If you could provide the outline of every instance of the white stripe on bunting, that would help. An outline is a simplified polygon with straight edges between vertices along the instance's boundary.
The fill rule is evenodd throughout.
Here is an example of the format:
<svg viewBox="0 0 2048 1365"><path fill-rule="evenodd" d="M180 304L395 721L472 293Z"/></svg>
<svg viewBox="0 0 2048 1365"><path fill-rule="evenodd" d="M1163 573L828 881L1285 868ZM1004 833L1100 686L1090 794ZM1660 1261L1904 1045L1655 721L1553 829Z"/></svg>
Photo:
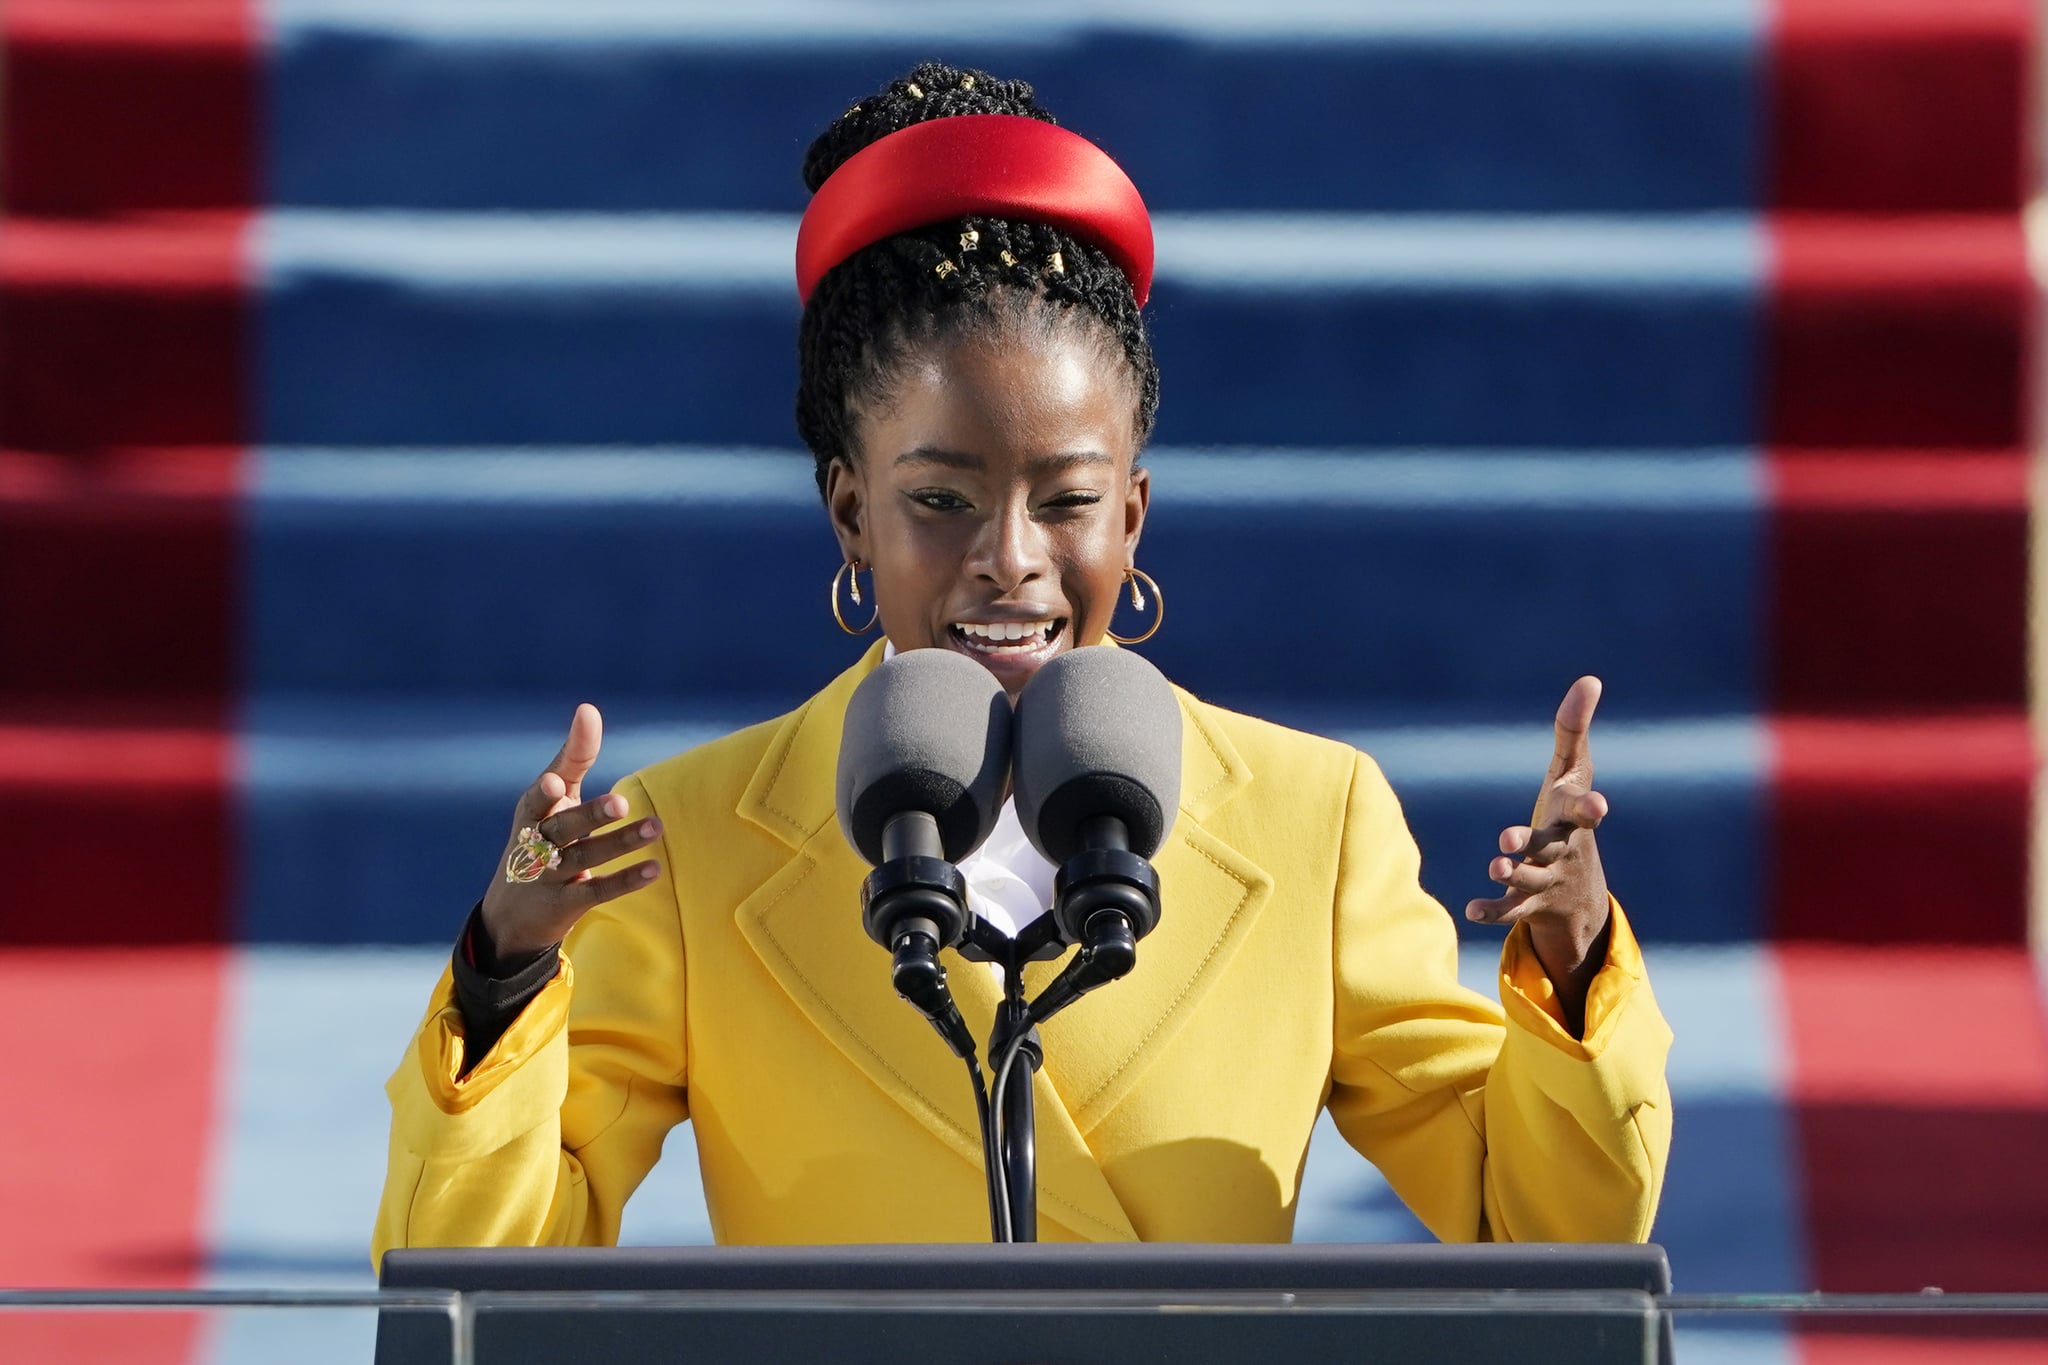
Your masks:
<svg viewBox="0 0 2048 1365"><path fill-rule="evenodd" d="M1763 221L1754 213L1728 212L1656 216L1231 213L1158 214L1154 219L1158 281L1211 287L1393 289L1525 286L1603 289L1644 286L1760 291L1767 281L1768 243ZM742 213L441 213L406 211L355 212L294 209L261 213L252 228L259 279L278 283L305 276L378 280L427 288L513 291L567 287L780 292L794 302L795 215Z"/></svg>
<svg viewBox="0 0 2048 1365"><path fill-rule="evenodd" d="M1531 507L1705 511L1759 509L1766 499L1765 473L1756 452L1738 448L1658 452L1616 452L1153 447L1143 458L1159 488L1180 505L1215 504L1417 509L1496 508L1506 502ZM816 506L811 456L788 449L689 447L653 448L268 448L256 454L250 489L258 503L271 507L543 504L581 507L672 503Z"/></svg>

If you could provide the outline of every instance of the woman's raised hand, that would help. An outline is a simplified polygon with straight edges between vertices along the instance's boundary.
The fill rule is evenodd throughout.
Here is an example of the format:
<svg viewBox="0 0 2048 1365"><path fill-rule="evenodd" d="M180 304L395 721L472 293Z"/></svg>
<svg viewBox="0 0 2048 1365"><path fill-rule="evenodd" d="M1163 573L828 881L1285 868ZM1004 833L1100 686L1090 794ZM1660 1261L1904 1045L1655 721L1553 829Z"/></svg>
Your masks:
<svg viewBox="0 0 2048 1365"><path fill-rule="evenodd" d="M1594 789L1588 730L1601 694L1600 679L1589 676L1578 679L1568 691L1556 715L1554 751L1529 824L1504 828L1498 841L1501 855L1490 862L1487 875L1506 889L1497 899L1470 901L1465 912L1470 920L1496 924L1529 923L1533 946L1573 1020L1578 1017L1586 986L1605 960L1604 948L1598 950L1609 920L1608 889L1593 833L1610 810L1606 798Z"/></svg>
<svg viewBox="0 0 2048 1365"><path fill-rule="evenodd" d="M583 803L580 785L600 752L602 725L599 709L585 702L577 707L564 744L536 781L522 794L514 813L511 836L480 910L495 953L502 958L532 954L560 942L586 911L652 881L660 869L654 860L643 860L600 877L590 872L654 841L660 834L660 822L652 816L630 825L595 833L626 815L627 799L614 793ZM521 845L521 831L532 827L559 850L559 862L529 882L509 881L505 871Z"/></svg>

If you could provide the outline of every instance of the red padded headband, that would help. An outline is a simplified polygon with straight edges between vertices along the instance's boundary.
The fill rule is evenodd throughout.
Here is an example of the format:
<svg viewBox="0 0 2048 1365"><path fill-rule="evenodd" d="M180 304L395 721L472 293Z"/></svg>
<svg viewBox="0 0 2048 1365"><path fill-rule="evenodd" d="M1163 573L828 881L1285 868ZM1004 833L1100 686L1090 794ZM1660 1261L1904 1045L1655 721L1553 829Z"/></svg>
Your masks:
<svg viewBox="0 0 2048 1365"><path fill-rule="evenodd" d="M1149 215L1135 185L1108 155L1081 136L1025 116L992 114L943 117L917 123L882 137L848 159L819 187L802 219L796 250L797 288L805 303L827 271L865 247L901 232L970 215L1050 224L1096 245L1125 273L1140 307L1147 301L1153 268L1153 241Z"/></svg>

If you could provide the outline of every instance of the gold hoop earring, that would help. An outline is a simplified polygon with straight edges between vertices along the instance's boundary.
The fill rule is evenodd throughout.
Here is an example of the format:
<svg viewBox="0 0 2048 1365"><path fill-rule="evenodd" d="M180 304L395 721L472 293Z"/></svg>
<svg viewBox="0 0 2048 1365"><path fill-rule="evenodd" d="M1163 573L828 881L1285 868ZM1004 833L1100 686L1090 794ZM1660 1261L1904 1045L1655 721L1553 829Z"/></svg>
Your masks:
<svg viewBox="0 0 2048 1365"><path fill-rule="evenodd" d="M1139 586L1141 581L1146 589L1150 590L1154 600L1154 610L1150 626L1143 634L1133 637L1118 636L1112 631L1105 632L1112 641L1126 645L1141 643L1153 637L1164 622L1164 596L1157 584L1149 575L1134 568L1126 568L1124 579L1130 586L1132 609L1142 612L1145 608L1145 597Z"/></svg>
<svg viewBox="0 0 2048 1365"><path fill-rule="evenodd" d="M877 604L870 619L864 626L856 628L848 624L842 612L840 601L841 581L851 577L850 598L856 606L863 602L858 581L858 572L862 566L859 560L847 560L836 573L832 581L829 597L832 614L840 629L849 635L861 636L874 628L879 619L879 604Z"/></svg>

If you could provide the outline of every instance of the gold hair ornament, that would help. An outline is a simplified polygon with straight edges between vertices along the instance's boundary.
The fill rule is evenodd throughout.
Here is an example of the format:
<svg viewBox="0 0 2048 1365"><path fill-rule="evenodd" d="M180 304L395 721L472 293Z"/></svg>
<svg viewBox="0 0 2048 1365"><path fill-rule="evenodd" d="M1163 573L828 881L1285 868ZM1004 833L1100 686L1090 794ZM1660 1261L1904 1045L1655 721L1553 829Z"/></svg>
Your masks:
<svg viewBox="0 0 2048 1365"><path fill-rule="evenodd" d="M1130 586L1131 603L1134 610L1144 612L1146 604L1145 592L1140 589L1140 581L1152 595L1154 606L1151 625L1143 634L1133 637L1118 636L1112 631L1107 631L1109 638L1120 644L1130 645L1144 642L1157 633L1164 620L1164 603L1163 592L1149 575L1134 568L1127 568L1123 578Z"/></svg>
<svg viewBox="0 0 2048 1365"><path fill-rule="evenodd" d="M844 562L833 578L829 594L829 602L833 616L840 629L850 635L863 635L875 627L879 620L879 603L874 609L869 621L863 626L856 628L847 623L840 604L841 582L850 577L849 594L854 605L861 605L863 601L858 580L858 572L863 567L859 560L849 560Z"/></svg>

